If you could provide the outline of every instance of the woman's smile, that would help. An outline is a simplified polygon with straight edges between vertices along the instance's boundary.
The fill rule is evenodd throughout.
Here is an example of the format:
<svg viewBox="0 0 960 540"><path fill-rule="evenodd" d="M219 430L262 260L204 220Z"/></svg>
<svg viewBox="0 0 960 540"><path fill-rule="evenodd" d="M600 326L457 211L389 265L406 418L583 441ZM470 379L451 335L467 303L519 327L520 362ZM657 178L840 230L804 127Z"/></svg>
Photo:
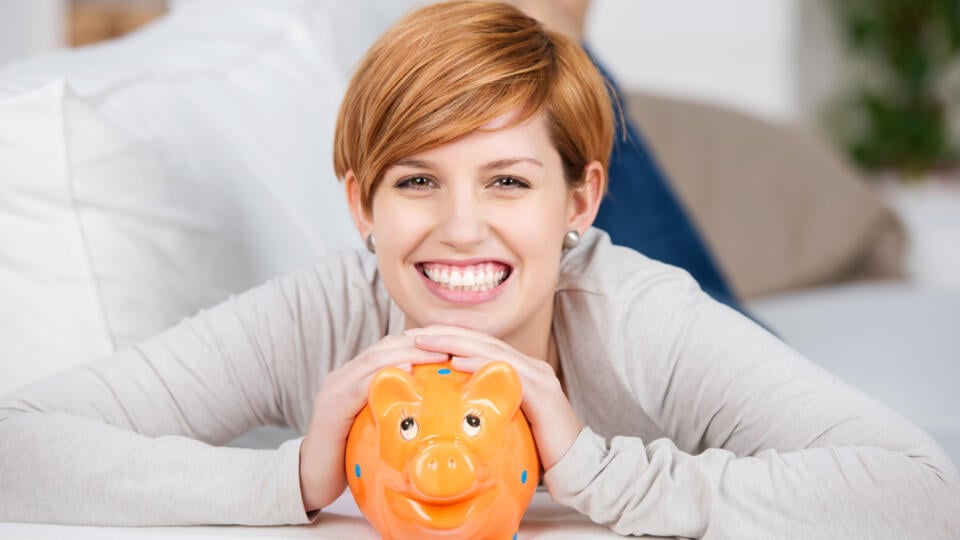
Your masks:
<svg viewBox="0 0 960 540"><path fill-rule="evenodd" d="M486 302L498 297L505 289L512 272L511 266L500 261L489 259L474 259L462 261L454 261L440 260L419 262L415 266L427 289L441 299L452 303L471 304Z"/></svg>

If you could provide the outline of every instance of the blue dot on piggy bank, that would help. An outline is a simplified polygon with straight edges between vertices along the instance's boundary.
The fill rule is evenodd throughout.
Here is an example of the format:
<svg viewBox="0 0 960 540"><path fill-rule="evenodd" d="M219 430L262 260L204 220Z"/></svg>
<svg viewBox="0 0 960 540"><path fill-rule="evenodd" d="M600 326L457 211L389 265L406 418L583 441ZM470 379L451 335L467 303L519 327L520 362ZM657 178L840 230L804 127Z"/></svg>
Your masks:
<svg viewBox="0 0 960 540"><path fill-rule="evenodd" d="M361 477L361 468L359 464L355 464L354 470L355 474L356 477L359 478Z"/></svg>
<svg viewBox="0 0 960 540"><path fill-rule="evenodd" d="M521 483L525 484L527 480L527 471L525 470L523 470L521 476Z"/></svg>
<svg viewBox="0 0 960 540"><path fill-rule="evenodd" d="M518 533L515 533L513 536L512 540L517 540L518 536Z"/></svg>
<svg viewBox="0 0 960 540"><path fill-rule="evenodd" d="M451 370L448 368L441 368L443 369L439 369L437 373L441 375L446 375L451 373Z"/></svg>

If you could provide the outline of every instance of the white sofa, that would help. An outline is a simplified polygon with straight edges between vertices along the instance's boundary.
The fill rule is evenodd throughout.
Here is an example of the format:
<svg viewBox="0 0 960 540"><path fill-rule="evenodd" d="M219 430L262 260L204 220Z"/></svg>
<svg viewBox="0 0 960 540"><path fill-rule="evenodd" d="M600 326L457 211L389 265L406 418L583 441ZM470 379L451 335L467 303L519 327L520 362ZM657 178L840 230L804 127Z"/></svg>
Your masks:
<svg viewBox="0 0 960 540"><path fill-rule="evenodd" d="M170 16L130 37L82 50L58 52L0 67L0 393L152 335L226 296L308 263L334 247L359 245L331 167L331 140L336 109L352 65L381 31L413 1L192 0L175 2ZM748 308L797 349L928 429L960 463L960 293L923 288L907 281L833 284L751 299ZM265 430L237 444L268 445L286 433Z"/></svg>
<svg viewBox="0 0 960 540"><path fill-rule="evenodd" d="M351 67L378 34L405 9L404 3L385 0L358 2L319 1L189 0L174 3L170 16L129 37L99 46L44 55L0 67L0 258L0 289L5 306L0 313L0 348L3 352L0 394L31 380L142 339L225 297L307 263L334 247L360 245L331 166L333 121Z"/></svg>

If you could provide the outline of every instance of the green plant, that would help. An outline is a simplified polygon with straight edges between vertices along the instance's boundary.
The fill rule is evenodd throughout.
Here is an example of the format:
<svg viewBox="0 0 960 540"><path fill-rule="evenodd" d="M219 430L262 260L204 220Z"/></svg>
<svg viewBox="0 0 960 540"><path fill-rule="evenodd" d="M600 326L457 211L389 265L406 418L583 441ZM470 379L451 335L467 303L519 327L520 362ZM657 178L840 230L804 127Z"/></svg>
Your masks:
<svg viewBox="0 0 960 540"><path fill-rule="evenodd" d="M851 80L846 93L829 110L828 125L855 161L867 168L893 168L914 174L936 167L956 165L958 157L958 144L951 132L948 112L958 99L958 90L949 87L960 63L960 0L828 0L838 18L839 26L848 49Z"/></svg>

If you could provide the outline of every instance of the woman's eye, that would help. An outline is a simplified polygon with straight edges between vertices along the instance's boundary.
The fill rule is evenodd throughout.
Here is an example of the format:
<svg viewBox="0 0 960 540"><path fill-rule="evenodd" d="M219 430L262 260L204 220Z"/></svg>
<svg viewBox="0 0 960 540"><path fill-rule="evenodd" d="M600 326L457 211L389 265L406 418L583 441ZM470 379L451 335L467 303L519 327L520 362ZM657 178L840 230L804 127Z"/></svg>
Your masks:
<svg viewBox="0 0 960 540"><path fill-rule="evenodd" d="M506 176L495 179L494 184L495 186L503 188L515 189L520 188L530 188L529 184L517 178L509 176Z"/></svg>
<svg viewBox="0 0 960 540"><path fill-rule="evenodd" d="M430 189L434 184L433 180L427 177L418 176L405 179L397 183L395 187L400 188L404 188L416 190L423 190Z"/></svg>

